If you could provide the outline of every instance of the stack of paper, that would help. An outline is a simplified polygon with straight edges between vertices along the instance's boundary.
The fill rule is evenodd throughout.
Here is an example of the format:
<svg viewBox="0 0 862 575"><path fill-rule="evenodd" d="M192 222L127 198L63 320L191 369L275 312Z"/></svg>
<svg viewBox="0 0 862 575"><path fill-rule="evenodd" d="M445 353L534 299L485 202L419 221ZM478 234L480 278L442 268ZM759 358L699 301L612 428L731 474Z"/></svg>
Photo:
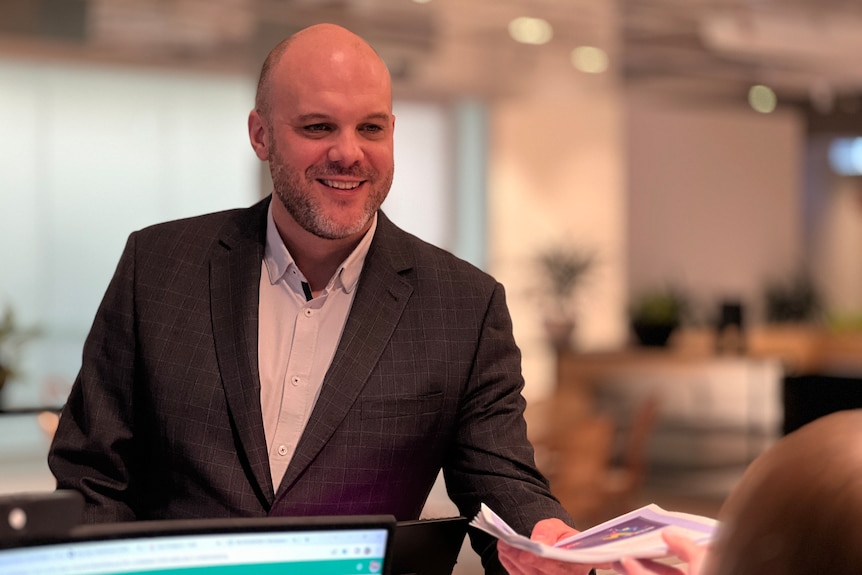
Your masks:
<svg viewBox="0 0 862 575"><path fill-rule="evenodd" d="M668 512L653 503L608 521L551 545L539 543L517 533L486 505L482 504L479 514L472 520L471 525L492 535L514 547L532 552L541 556L568 562L594 565L615 562L624 557L645 558L659 558L669 556L669 551L660 534L666 528L673 527L676 532L689 537L699 543L708 543L714 535L717 523L714 519L685 513Z"/></svg>

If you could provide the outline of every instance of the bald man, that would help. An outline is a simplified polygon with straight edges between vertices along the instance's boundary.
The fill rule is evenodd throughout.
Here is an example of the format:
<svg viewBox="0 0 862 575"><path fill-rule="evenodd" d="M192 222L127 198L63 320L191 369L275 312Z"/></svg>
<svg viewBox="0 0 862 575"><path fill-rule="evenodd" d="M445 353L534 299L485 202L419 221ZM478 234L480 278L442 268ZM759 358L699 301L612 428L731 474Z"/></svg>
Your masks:
<svg viewBox="0 0 862 575"><path fill-rule="evenodd" d="M857 575L862 572L862 546L859 542L862 531L862 409L834 413L816 420L783 438L754 461L729 496L719 513L721 523L716 542L709 550L679 536L668 536L666 540L673 551L688 564L689 575L808 575L815 573L834 575ZM629 575L682 575L684 570L628 559L623 562L623 571Z"/></svg>
<svg viewBox="0 0 862 575"><path fill-rule="evenodd" d="M484 501L519 531L552 539L572 532L569 519L536 469L524 422L520 361L502 286L480 270L400 230L379 210L393 179L393 117L390 75L370 45L344 28L323 23L304 30L279 44L265 60L248 129L253 152L270 166L274 193L255 206L156 225L131 234L85 344L82 366L60 420L48 459L59 488L79 490L86 498L86 521L281 515L391 514L402 520L417 518L439 471L443 470L449 495L464 516L472 517ZM492 540L475 532L472 541L489 573L503 571ZM504 554L503 560L514 573L539 572Z"/></svg>

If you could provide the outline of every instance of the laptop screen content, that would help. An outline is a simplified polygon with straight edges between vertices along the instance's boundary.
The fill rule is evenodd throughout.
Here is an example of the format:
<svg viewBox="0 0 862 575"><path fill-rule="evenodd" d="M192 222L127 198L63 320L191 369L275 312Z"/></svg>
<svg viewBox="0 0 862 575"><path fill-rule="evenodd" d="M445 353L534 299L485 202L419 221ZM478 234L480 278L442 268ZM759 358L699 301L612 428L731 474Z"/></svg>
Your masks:
<svg viewBox="0 0 862 575"><path fill-rule="evenodd" d="M84 527L65 540L0 549L0 572L4 575L106 575L136 574L159 575L228 575L252 573L256 575L386 575L393 525L381 519L353 520L316 518L315 524L284 520L199 521L155 522Z"/></svg>

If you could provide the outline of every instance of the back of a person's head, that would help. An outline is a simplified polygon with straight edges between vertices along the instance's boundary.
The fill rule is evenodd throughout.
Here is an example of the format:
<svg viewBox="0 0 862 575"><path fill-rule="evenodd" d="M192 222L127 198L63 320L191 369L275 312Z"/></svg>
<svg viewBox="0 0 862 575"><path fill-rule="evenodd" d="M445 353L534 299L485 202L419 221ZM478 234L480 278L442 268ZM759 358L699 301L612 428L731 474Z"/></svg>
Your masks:
<svg viewBox="0 0 862 575"><path fill-rule="evenodd" d="M706 572L710 575L808 575L815 573L834 575L862 575L862 439L862 409L835 413L814 421L781 439L753 462L725 503L719 515L721 526Z"/></svg>

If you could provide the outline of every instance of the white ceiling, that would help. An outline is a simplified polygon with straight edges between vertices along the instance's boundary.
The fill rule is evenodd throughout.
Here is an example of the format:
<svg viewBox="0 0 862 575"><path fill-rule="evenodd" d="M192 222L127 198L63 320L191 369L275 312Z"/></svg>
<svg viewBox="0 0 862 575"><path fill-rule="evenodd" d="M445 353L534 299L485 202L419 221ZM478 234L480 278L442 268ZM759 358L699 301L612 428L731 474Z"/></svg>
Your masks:
<svg viewBox="0 0 862 575"><path fill-rule="evenodd" d="M227 67L255 72L263 55L278 39L306 25L325 20L345 24L367 38L378 49L392 68L398 92L422 95L497 97L519 92L530 83L546 81L547 74L580 74L568 65L569 51L580 45L596 45L608 51L612 65L605 81L624 82L630 89L670 97L712 99L744 98L751 83L768 83L782 98L813 102L816 108L829 109L844 97L862 94L862 1L853 0L432 0L422 4L409 0L4 0L0 7L0 52L47 44L91 57L138 60L183 65ZM518 16L542 17L552 24L555 36L544 46L516 44L506 31L509 21ZM80 14L72 13L70 6L79 6Z"/></svg>
<svg viewBox="0 0 862 575"><path fill-rule="evenodd" d="M623 36L625 45L624 76L628 84L637 89L678 87L716 94L744 94L753 83L766 83L781 96L798 100L812 100L824 109L843 96L862 93L862 67L859 62L862 51L862 3L848 0L624 0Z"/></svg>

